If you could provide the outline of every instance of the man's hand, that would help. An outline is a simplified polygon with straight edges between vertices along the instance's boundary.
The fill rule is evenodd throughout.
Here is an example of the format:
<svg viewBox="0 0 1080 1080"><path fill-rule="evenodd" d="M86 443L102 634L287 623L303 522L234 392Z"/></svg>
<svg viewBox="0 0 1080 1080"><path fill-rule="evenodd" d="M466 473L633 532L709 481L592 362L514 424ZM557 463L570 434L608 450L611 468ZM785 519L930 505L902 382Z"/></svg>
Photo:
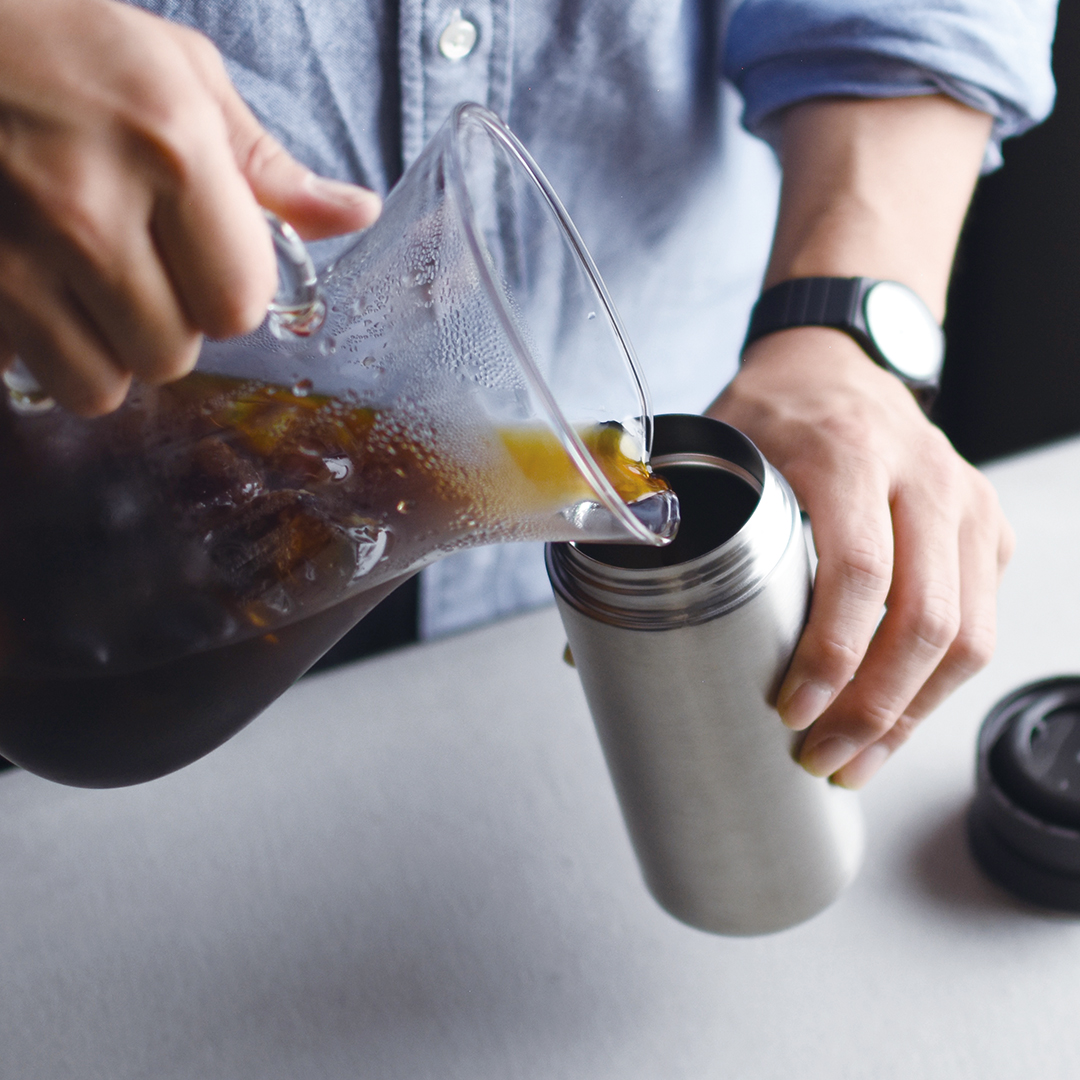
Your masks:
<svg viewBox="0 0 1080 1080"><path fill-rule="evenodd" d="M780 715L791 728L808 730L800 750L801 762L812 772L853 788L864 784L926 714L989 659L994 643L998 578L1013 549L1013 536L988 482L957 455L943 434L926 419L903 383L874 363L845 333L808 326L761 337L747 352L743 368L708 412L745 432L788 480L810 518L819 561L810 618L778 697ZM793 107L782 119L783 186L777 231L765 285L808 276L867 276L900 281L918 293L941 319L954 249L989 134L990 118L946 98L930 96L890 100L820 100Z"/></svg>
<svg viewBox="0 0 1080 1080"><path fill-rule="evenodd" d="M18 354L53 398L72 411L94 416L119 406L132 378L152 384L179 378L194 366L203 334L221 338L249 331L260 323L276 287L276 262L260 204L292 222L304 236L321 237L366 227L378 216L379 199L364 189L316 177L289 156L261 127L231 86L216 48L203 36L112 0L0 0L0 370Z"/></svg>
<svg viewBox="0 0 1080 1080"><path fill-rule="evenodd" d="M811 616L779 695L779 712L790 728L810 728L801 749L801 762L812 772L851 787L862 786L935 706L990 659L995 640L995 595L1001 572L1012 553L1013 535L989 482L956 454L943 434L925 418L909 391L898 380L875 365L846 334L824 328L799 328L771 335L754 343L741 372L709 412L745 432L788 480L810 518L819 559Z"/></svg>

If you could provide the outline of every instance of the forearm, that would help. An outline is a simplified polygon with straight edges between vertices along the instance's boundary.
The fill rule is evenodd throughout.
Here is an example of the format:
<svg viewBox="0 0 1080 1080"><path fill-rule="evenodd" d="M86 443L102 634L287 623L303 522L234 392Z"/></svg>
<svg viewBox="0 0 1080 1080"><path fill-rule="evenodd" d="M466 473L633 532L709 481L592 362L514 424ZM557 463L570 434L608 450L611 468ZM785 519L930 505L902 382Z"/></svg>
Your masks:
<svg viewBox="0 0 1080 1080"><path fill-rule="evenodd" d="M781 154L784 180L775 239L765 285L804 276L867 276L901 281L917 292L941 320L955 247L978 173L991 126L991 118L941 95L883 100L825 99L807 102L789 109L782 119Z"/></svg>

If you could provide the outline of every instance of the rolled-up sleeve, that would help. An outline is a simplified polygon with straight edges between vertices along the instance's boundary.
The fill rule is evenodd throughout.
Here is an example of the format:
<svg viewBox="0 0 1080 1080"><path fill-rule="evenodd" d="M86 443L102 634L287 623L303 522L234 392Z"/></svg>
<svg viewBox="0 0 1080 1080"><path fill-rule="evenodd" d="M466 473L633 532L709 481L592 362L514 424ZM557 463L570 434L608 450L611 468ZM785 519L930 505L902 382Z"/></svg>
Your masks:
<svg viewBox="0 0 1080 1080"><path fill-rule="evenodd" d="M780 109L806 99L824 96L889 97L944 93L995 117L987 168L1000 162L1000 142L1033 126L1048 115L1055 97L1050 62L1057 0L743 0L732 10L727 26L724 71L744 96L744 126L768 140L771 136L770 120Z"/></svg>

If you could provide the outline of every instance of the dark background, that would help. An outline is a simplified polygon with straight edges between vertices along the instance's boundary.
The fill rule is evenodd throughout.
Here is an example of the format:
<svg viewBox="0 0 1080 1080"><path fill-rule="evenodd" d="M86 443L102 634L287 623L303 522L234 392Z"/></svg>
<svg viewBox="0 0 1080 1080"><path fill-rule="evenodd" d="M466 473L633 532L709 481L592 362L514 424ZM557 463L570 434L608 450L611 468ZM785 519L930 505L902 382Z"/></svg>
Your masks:
<svg viewBox="0 0 1080 1080"><path fill-rule="evenodd" d="M1080 432L1080 75L1080 3L1063 0L1053 54L1059 99L1048 122L1004 146L1005 167L980 181L960 244L946 322L948 349L942 387L933 415L963 455L976 463ZM322 669L416 640L416 579L378 607L315 667Z"/></svg>
<svg viewBox="0 0 1080 1080"><path fill-rule="evenodd" d="M1043 125L1004 145L1005 167L980 182L961 243L949 299L947 360L935 417L964 457L980 462L1080 431L1080 85L1080 3L1062 0L1053 57L1059 97L1053 114Z"/></svg>

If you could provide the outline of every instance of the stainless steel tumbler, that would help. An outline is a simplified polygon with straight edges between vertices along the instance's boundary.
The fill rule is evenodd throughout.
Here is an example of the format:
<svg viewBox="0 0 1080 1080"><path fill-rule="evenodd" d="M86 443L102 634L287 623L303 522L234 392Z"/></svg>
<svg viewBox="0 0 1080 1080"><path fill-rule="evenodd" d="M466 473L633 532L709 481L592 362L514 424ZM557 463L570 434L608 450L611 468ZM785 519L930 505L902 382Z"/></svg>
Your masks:
<svg viewBox="0 0 1080 1080"><path fill-rule="evenodd" d="M679 496L682 522L675 543L663 549L618 545L549 544L546 563L574 659L645 880L657 901L675 917L698 928L722 934L762 934L786 928L813 916L832 902L857 873L863 850L862 821L856 795L810 776L793 759L798 737L783 727L773 704L806 618L811 588L808 553L797 502L786 482L745 436L728 426L698 415L657 416L652 461Z"/></svg>

